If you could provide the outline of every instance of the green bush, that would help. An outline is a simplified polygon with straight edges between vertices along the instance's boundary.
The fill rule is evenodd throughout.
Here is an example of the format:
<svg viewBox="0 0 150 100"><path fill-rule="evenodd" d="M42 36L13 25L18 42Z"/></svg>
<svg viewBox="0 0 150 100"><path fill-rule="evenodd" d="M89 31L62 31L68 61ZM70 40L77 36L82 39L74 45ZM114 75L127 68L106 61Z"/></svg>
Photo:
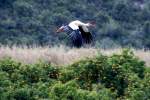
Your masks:
<svg viewBox="0 0 150 100"><path fill-rule="evenodd" d="M30 83L36 83L40 81L50 81L52 79L57 79L59 74L59 69L55 67L54 68L51 64L37 63L39 64L29 65L25 65L20 68L21 72L20 70L21 75L25 76L24 77L24 81L25 80Z"/></svg>
<svg viewBox="0 0 150 100"><path fill-rule="evenodd" d="M31 94L31 90L28 88L20 88L22 89L17 89L14 91L14 95L13 96L14 100L31 100L32 95Z"/></svg>
<svg viewBox="0 0 150 100"><path fill-rule="evenodd" d="M82 88L89 89L90 91L91 87L91 84L94 83L98 83L96 82L100 81L100 76L101 78L105 75L102 74L106 72L103 72L107 69L107 65L106 60L108 59L104 56L99 56L99 57L91 59L88 59L82 60L71 65L67 68L63 70L62 71L60 78L60 80L62 80L64 82L69 80L76 79L79 83Z"/></svg>
<svg viewBox="0 0 150 100"><path fill-rule="evenodd" d="M0 61L0 70L4 71L10 74L10 75L17 70L18 70L18 69L21 65L22 64L14 61L10 58L6 58L1 60Z"/></svg>
<svg viewBox="0 0 150 100"><path fill-rule="evenodd" d="M7 97L9 95L5 92L8 92L10 89L12 84L10 80L9 81L9 77L8 73L4 72L0 72L0 100L5 100Z"/></svg>
<svg viewBox="0 0 150 100"><path fill-rule="evenodd" d="M132 52L128 50L124 50L121 55L113 55L109 57L101 55L91 59L86 59L75 63L69 66L68 67L68 68L63 70L61 75L60 78L63 82L70 80L75 79L77 80L81 88L85 89L92 90L92 84L97 83L103 83L107 88L111 88L114 91L118 90L117 91L119 96L124 94L124 89L127 88L128 84L128 82L127 81L129 76L128 73L133 73L137 74L140 78L143 78L144 76L144 63L136 58L134 56Z"/></svg>
<svg viewBox="0 0 150 100"><path fill-rule="evenodd" d="M111 91L105 88L102 89L98 91L91 91L80 89L78 85L75 80L72 81L70 81L64 84L60 83L55 84L53 87L50 96L51 94L51 98L53 98L55 100L61 100L59 99L64 100L113 100L115 96L115 95L110 92Z"/></svg>
<svg viewBox="0 0 150 100"><path fill-rule="evenodd" d="M137 100L148 100L150 97L150 84L149 86L150 82L150 73L146 73L145 76L146 77L142 80L140 80L137 76L137 75L130 74L133 76L130 76L129 80L129 84L127 89L126 90L126 99Z"/></svg>
<svg viewBox="0 0 150 100"><path fill-rule="evenodd" d="M39 62L40 63L30 65L30 64L26 65L16 62L9 58L0 60L0 100L39 100L43 99L62 100L113 100L117 99L120 100L124 99L135 100L146 100L150 98L150 67L145 67L144 62L135 57L132 51L126 49L120 54L115 54L111 56L104 56L100 54L98 56L91 58L87 58L79 61L67 66L62 67L58 66L54 66L51 64Z"/></svg>
<svg viewBox="0 0 150 100"><path fill-rule="evenodd" d="M43 71L42 73L43 70L39 67L37 67L33 65L27 65L25 66L24 66L20 69L22 69L21 73L24 77L24 81L25 80L30 83L35 83L39 81L42 76Z"/></svg>

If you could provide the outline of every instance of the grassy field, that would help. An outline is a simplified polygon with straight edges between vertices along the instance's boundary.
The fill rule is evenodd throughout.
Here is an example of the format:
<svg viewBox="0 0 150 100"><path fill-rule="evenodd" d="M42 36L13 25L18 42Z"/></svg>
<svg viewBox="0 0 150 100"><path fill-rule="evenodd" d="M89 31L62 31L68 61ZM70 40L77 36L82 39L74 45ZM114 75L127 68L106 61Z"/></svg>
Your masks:
<svg viewBox="0 0 150 100"><path fill-rule="evenodd" d="M62 46L58 47L50 47L52 48L46 47L34 47L28 48L24 46L25 47L17 47L15 46L10 48L10 47L5 46L1 46L0 49L0 59L4 58L5 57L10 57L18 61L21 61L23 63L30 63L28 64L36 63L38 61L43 61L51 63L58 65L62 65L74 63L72 62L82 59L86 57L92 57L99 53L101 53L105 55L112 55L114 53L120 53L122 50L122 48L112 49L106 50L102 49L90 48L79 48L81 49L74 48L70 48ZM138 50L133 49L135 55L141 59L141 60L145 61L147 66L150 66L150 51Z"/></svg>

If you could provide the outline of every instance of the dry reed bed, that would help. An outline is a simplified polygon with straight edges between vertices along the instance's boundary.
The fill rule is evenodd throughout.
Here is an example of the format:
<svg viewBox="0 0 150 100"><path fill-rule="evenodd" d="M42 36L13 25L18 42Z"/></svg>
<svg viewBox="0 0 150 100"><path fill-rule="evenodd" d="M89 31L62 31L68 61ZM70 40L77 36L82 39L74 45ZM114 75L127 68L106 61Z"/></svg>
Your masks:
<svg viewBox="0 0 150 100"><path fill-rule="evenodd" d="M1 48L0 46L0 59L4 58L5 57L10 57L18 61L20 61L24 63L30 63L28 64L36 63L36 62L41 60L47 62L52 63L58 65L62 65L69 64L75 61L82 59L86 57L92 57L96 55L97 53L101 52L103 54L108 55L112 55L114 53L119 53L123 50L121 48L115 49L105 50L101 49L89 48L79 48L81 49L73 48L71 49L67 47L62 46L58 47L51 47L53 48L45 47L34 47L30 48L24 47L17 47L15 46L11 48L2 46ZM148 66L150 66L150 51L145 52L142 50L134 50L135 55L141 59L141 60L145 61Z"/></svg>

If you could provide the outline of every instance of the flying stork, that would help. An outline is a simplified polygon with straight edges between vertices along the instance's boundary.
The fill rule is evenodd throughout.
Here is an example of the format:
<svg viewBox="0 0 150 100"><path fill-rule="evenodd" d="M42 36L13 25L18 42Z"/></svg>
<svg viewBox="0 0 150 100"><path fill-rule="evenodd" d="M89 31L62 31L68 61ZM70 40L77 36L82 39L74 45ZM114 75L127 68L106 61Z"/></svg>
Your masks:
<svg viewBox="0 0 150 100"><path fill-rule="evenodd" d="M95 23L90 22L86 23L84 23L78 20L74 20L76 21L72 21L67 25L63 25L56 31L59 32L67 32L67 33L69 36L72 42L73 46L77 47L81 47L85 42L85 44L89 44L91 43L93 39L93 35L91 33L88 28L96 25L95 24Z"/></svg>

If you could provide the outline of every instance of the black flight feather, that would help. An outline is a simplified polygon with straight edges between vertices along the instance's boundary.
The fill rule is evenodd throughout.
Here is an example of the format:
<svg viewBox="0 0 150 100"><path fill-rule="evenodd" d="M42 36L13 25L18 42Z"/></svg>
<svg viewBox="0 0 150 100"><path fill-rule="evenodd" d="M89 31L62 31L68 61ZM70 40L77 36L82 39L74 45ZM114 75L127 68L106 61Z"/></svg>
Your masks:
<svg viewBox="0 0 150 100"><path fill-rule="evenodd" d="M85 43L90 44L92 42L93 38L92 34L89 32L85 32L82 27L83 26L79 26L79 29L81 33L83 40Z"/></svg>

